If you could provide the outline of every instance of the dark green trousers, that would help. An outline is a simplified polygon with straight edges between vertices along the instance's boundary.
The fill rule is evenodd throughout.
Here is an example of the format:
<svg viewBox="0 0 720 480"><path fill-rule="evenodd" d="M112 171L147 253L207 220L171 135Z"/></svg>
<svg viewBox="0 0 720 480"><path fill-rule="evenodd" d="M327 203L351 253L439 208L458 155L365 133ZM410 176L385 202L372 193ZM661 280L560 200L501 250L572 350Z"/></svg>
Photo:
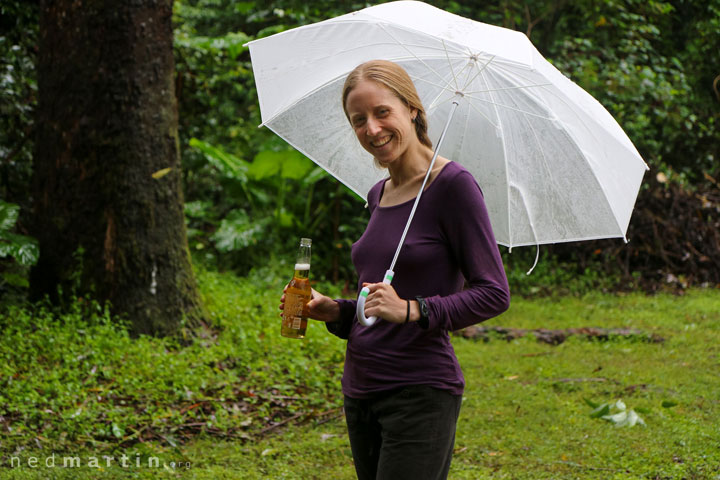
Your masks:
<svg viewBox="0 0 720 480"><path fill-rule="evenodd" d="M452 456L457 421L463 397L441 390L424 386L411 386L376 395L369 399L355 399L345 396L344 406L348 430L355 467L359 480L439 480L447 478Z"/></svg>

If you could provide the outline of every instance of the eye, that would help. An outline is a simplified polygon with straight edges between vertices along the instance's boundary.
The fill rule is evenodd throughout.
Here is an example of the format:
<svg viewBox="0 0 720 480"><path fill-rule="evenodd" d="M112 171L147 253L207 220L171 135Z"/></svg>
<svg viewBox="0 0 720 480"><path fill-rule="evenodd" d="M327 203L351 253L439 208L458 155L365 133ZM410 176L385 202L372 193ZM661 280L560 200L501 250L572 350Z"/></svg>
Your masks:
<svg viewBox="0 0 720 480"><path fill-rule="evenodd" d="M381 116L386 116L388 113L389 115L389 109L383 107L378 110L378 115Z"/></svg>
<svg viewBox="0 0 720 480"><path fill-rule="evenodd" d="M357 127L362 126L365 122L365 117L360 116L356 116L351 119L351 124L353 127Z"/></svg>

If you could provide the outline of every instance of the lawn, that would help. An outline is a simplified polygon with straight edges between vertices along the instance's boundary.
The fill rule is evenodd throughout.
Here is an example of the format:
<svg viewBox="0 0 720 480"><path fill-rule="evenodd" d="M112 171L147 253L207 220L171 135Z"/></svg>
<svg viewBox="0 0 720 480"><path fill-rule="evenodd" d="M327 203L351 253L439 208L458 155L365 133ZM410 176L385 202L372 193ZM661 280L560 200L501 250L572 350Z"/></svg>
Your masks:
<svg viewBox="0 0 720 480"><path fill-rule="evenodd" d="M216 330L180 344L148 338L130 339L116 326L96 319L81 328L89 333L74 336L87 313L76 312L73 322L37 322L37 311L13 328L7 316L0 318L5 334L0 344L0 479L74 478L149 478L248 479L285 478L350 479L355 477L340 406L339 380L344 343L327 334L320 325L311 325L308 340L281 339L275 308L282 277L264 274L246 280L201 271L200 281ZM509 341L495 334L486 340L452 339L467 380L450 479L720 479L720 290L689 290L684 296L591 294L580 297L513 299L510 311L486 324L521 328L628 327L665 338L660 344L646 341L644 336L615 337L602 341L573 336L558 346L540 343L531 335ZM619 399L645 423L623 428L591 415L593 404L611 403Z"/></svg>

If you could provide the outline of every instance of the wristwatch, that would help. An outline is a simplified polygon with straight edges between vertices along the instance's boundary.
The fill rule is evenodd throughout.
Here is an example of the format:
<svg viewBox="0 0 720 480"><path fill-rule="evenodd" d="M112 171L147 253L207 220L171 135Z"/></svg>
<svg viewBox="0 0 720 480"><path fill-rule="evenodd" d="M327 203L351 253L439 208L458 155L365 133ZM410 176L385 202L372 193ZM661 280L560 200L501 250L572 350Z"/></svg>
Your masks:
<svg viewBox="0 0 720 480"><path fill-rule="evenodd" d="M420 314L420 318L417 323L421 328L426 329L429 327L429 310L424 298L417 295L416 299L419 305Z"/></svg>

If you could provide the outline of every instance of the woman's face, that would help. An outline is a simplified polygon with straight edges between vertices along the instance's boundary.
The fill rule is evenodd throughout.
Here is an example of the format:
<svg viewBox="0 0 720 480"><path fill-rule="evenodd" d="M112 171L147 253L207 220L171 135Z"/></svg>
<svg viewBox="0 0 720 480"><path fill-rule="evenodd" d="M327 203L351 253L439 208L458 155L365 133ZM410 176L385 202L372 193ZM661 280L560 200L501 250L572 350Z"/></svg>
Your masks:
<svg viewBox="0 0 720 480"><path fill-rule="evenodd" d="M386 167L391 163L401 157L408 151L408 147L414 148L420 145L412 120L418 112L414 109L410 109L386 87L381 84L371 80L361 80L349 93L346 100L346 108L350 122L358 139L365 150L372 154L381 165Z"/></svg>

